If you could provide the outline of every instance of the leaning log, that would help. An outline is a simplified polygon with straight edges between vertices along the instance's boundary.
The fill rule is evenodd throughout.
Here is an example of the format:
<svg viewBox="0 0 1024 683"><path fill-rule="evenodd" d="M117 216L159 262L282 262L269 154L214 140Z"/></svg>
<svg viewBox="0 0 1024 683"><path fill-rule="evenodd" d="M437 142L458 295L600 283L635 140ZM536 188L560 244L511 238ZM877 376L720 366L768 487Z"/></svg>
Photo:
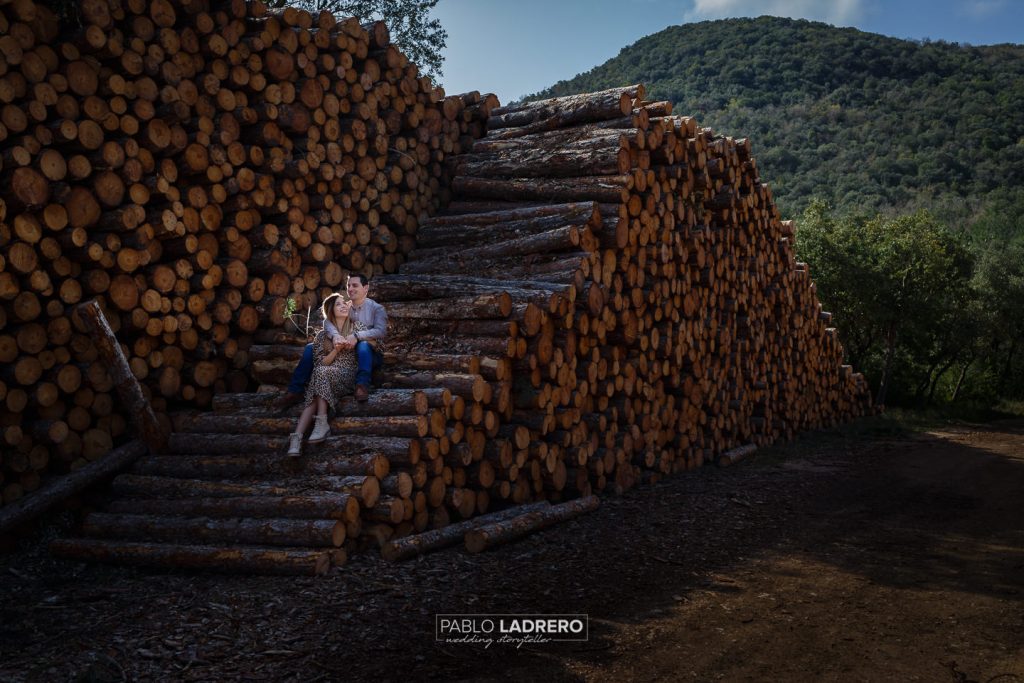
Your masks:
<svg viewBox="0 0 1024 683"><path fill-rule="evenodd" d="M756 444L747 444L731 449L720 454L715 462L720 466L725 467L736 463L754 453L757 449Z"/></svg>
<svg viewBox="0 0 1024 683"><path fill-rule="evenodd" d="M589 496L518 516L512 519L493 523L478 527L466 532L465 543L468 552L477 553L504 543L514 541L535 531L594 510L599 506L599 497Z"/></svg>
<svg viewBox="0 0 1024 683"><path fill-rule="evenodd" d="M97 301L93 300L79 306L76 310L80 319L91 334L92 341L105 365L123 402L124 412L129 415L138 430L140 437L154 454L163 452L166 447L167 437L130 366L110 326Z"/></svg>
<svg viewBox="0 0 1024 683"><path fill-rule="evenodd" d="M481 516L462 522L419 534L390 541L382 546L381 554L384 559L393 562L397 562L455 545L461 540L466 532L486 524L512 519L527 513L544 510L550 507L546 500L537 503L510 508L502 511Z"/></svg>
<svg viewBox="0 0 1024 683"><path fill-rule="evenodd" d="M58 479L54 479L46 485L25 498L3 507L0 511L0 534L3 534L29 521L78 493L112 476L119 471L128 467L147 452L147 447L140 440L133 440L115 449L104 456Z"/></svg>

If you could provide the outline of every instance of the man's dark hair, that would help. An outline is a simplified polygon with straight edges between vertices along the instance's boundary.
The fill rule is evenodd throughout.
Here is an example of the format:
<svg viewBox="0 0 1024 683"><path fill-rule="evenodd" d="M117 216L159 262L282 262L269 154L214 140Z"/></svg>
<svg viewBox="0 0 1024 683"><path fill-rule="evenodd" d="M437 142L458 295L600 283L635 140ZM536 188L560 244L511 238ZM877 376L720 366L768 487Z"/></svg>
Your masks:
<svg viewBox="0 0 1024 683"><path fill-rule="evenodd" d="M354 278L360 280L361 286L368 286L370 282L370 277L364 274L360 273L353 273L349 275L350 279Z"/></svg>

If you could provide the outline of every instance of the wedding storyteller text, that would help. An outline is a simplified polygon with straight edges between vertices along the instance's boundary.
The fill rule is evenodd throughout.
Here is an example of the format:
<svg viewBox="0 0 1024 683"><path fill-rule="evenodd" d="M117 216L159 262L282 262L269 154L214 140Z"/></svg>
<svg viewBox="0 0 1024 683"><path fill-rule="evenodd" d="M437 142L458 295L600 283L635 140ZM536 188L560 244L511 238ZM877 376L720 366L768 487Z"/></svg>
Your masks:
<svg viewBox="0 0 1024 683"><path fill-rule="evenodd" d="M585 614L528 615L522 614L436 614L435 619L435 640L451 643L469 643L489 645L496 643L516 644L570 641L587 641L589 636L589 617Z"/></svg>

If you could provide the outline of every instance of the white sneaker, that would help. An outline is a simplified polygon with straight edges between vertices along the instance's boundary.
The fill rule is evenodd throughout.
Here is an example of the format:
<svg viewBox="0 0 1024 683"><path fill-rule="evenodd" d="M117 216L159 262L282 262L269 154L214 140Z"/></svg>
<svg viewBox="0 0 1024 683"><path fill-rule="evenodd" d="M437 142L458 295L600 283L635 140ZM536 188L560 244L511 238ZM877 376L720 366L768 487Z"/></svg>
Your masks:
<svg viewBox="0 0 1024 683"><path fill-rule="evenodd" d="M302 436L299 432L290 434L289 448L286 455L293 457L297 457L301 456Z"/></svg>
<svg viewBox="0 0 1024 683"><path fill-rule="evenodd" d="M308 440L309 443L319 443L325 440L330 434L330 429L327 415L316 415L314 423L314 427Z"/></svg>

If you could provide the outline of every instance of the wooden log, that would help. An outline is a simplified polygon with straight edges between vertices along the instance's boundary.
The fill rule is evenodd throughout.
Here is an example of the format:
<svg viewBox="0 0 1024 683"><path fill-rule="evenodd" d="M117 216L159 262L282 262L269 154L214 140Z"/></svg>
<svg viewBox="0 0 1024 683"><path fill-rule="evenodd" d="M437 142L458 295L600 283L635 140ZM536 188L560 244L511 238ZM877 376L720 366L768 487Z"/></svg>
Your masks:
<svg viewBox="0 0 1024 683"><path fill-rule="evenodd" d="M328 551L254 547L236 545L222 546L156 544L90 539L57 539L50 544L50 552L59 558L148 566L214 570L236 573L240 571L259 574L304 575L320 575L326 573L331 566L343 564L347 559L343 550Z"/></svg>
<svg viewBox="0 0 1024 683"><path fill-rule="evenodd" d="M175 428L179 432L218 434L291 434L296 426L296 421L291 418L264 417L251 415L219 415L207 413L181 413L174 417ZM330 418L329 423L334 435L360 434L387 437L423 437L429 433L429 421L425 415L388 415L384 416L346 416Z"/></svg>
<svg viewBox="0 0 1024 683"><path fill-rule="evenodd" d="M548 99L493 109L487 123L488 129L492 131L511 127L524 128L531 132L568 126L581 123L619 118L632 112L632 100L643 98L644 90L642 84L596 92Z"/></svg>
<svg viewBox="0 0 1024 683"><path fill-rule="evenodd" d="M301 490L302 494L325 495L342 492L355 494L365 504L374 504L379 496L379 484L376 478L353 478L346 483L341 479L303 477L302 481L292 480L278 483L262 482L253 483L214 481L191 478L178 478L129 474L123 474L114 479L112 490L117 494L127 496L152 496L162 498L210 497L286 496Z"/></svg>
<svg viewBox="0 0 1024 683"><path fill-rule="evenodd" d="M600 500L595 495L552 506L544 510L532 512L504 521L500 521L480 526L466 532L465 543L467 551L471 553L478 553L501 544L516 540L535 531L594 510L599 506Z"/></svg>
<svg viewBox="0 0 1024 683"><path fill-rule="evenodd" d="M728 450L720 454L716 460L716 464L723 467L729 466L736 463L757 451L757 444L746 444L741 446Z"/></svg>
<svg viewBox="0 0 1024 683"><path fill-rule="evenodd" d="M206 497L202 498L160 499L156 498L138 499L122 499L113 501L109 507L110 512L134 514L183 516L282 518L326 519L352 521L358 518L360 507L358 499L350 494L315 494L309 495L275 496L253 496L218 498Z"/></svg>
<svg viewBox="0 0 1024 683"><path fill-rule="evenodd" d="M388 561L395 562L406 560L429 552L459 544L466 532L485 524L511 519L527 513L549 508L547 501L542 502L510 508L502 511L480 516L463 522L415 535L389 541L381 547L381 556Z"/></svg>
<svg viewBox="0 0 1024 683"><path fill-rule="evenodd" d="M281 452L261 454L196 456L183 455L147 458L137 461L131 471L137 474L176 477L235 478L262 476L303 476L308 475L373 476L379 479L386 477L390 470L390 463L386 456L372 453L349 456L343 458L291 458Z"/></svg>
<svg viewBox="0 0 1024 683"><path fill-rule="evenodd" d="M0 536L28 522L71 497L103 481L129 466L146 453L147 447L140 440L133 440L115 449L104 456L58 479L54 479L22 500L5 506L0 511Z"/></svg>
<svg viewBox="0 0 1024 683"><path fill-rule="evenodd" d="M76 310L80 319L92 335L92 341L104 363L124 404L124 409L132 418L141 438L153 454L166 451L167 437L164 431L125 357L117 340L98 303L94 300L80 306Z"/></svg>
<svg viewBox="0 0 1024 683"><path fill-rule="evenodd" d="M544 200L561 202L578 202L589 201L615 203L626 203L629 198L629 189L632 184L632 176L618 175L555 179L511 178L506 179L476 178L458 176L453 180L452 189L461 196L505 200Z"/></svg>
<svg viewBox="0 0 1024 683"><path fill-rule="evenodd" d="M369 416L422 415L427 413L430 408L441 405L442 389L411 389L379 388L372 393L366 402L358 402L352 397L342 397L339 403L338 416ZM277 392L261 392L255 393L219 394L213 398L214 412L237 415L266 415L281 394ZM296 406L290 411L297 416L301 410L301 406ZM251 347L250 352L250 360L257 355L251 352L257 347Z"/></svg>
<svg viewBox="0 0 1024 683"><path fill-rule="evenodd" d="M247 454L266 453L284 453L288 446L288 436L252 434L195 434L171 433L167 452L185 455ZM316 457L340 454L349 457L364 453L377 453L396 460L409 459L413 453L418 453L413 440L397 437L378 437L358 435L330 436L319 444L305 446L304 453Z"/></svg>
<svg viewBox="0 0 1024 683"><path fill-rule="evenodd" d="M340 547L346 539L346 528L344 522L331 520L277 519L222 519L203 517L172 517L152 515L121 515L94 512L87 515L83 523L83 533L92 537L151 542L192 543L227 545L239 544L246 545L316 547Z"/></svg>

